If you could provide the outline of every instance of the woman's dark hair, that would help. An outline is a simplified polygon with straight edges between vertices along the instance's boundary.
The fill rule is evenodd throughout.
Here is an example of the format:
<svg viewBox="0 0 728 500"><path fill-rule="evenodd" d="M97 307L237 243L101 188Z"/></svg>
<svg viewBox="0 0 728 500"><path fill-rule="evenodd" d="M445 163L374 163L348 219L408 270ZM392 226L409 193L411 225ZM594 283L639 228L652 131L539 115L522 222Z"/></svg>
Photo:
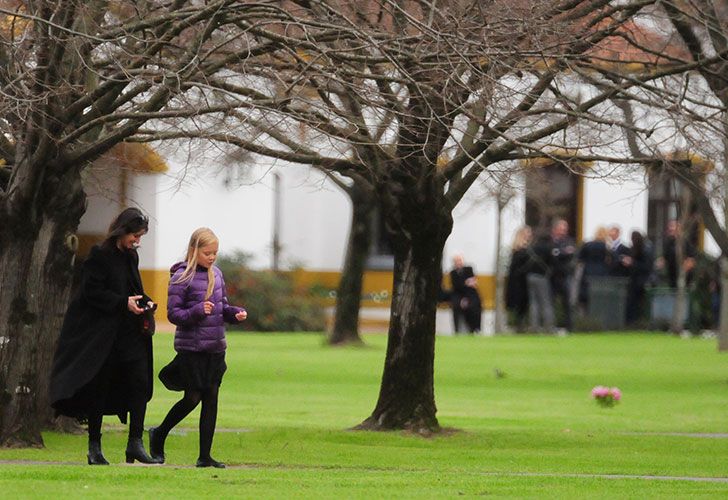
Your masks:
<svg viewBox="0 0 728 500"><path fill-rule="evenodd" d="M148 225L149 219L137 208L132 207L124 210L112 221L109 227L108 232L102 245L108 248L115 246L118 239L125 235L142 231L148 231Z"/></svg>
<svg viewBox="0 0 728 500"><path fill-rule="evenodd" d="M638 231L634 231L631 233L632 249L632 256L636 258L643 256L645 243L644 242L644 236Z"/></svg>

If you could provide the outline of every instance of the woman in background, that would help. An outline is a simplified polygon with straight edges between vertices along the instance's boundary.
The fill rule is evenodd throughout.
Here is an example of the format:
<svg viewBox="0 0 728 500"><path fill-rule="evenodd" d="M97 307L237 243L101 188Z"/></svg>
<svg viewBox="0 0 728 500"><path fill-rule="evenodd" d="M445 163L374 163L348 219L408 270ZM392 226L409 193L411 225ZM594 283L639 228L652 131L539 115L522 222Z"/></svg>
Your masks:
<svg viewBox="0 0 728 500"><path fill-rule="evenodd" d="M527 275L532 269L533 265L531 253L529 249L532 238L532 229L528 226L523 226L516 231L511 248L511 254L506 283L506 309L512 313L515 323L516 331L521 332L525 331L528 319L529 301L527 279Z"/></svg>

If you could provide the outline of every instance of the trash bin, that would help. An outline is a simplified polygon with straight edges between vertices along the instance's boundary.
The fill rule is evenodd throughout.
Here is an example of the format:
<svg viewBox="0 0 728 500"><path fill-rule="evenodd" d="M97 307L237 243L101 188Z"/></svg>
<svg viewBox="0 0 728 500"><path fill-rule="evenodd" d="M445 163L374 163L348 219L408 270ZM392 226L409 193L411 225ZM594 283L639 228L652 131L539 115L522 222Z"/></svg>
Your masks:
<svg viewBox="0 0 728 500"><path fill-rule="evenodd" d="M625 277L606 277L593 277L589 282L589 305L588 310L590 318L599 329L606 330L617 330L625 327L626 312L627 290L629 279Z"/></svg>
<svg viewBox="0 0 728 500"><path fill-rule="evenodd" d="M656 287L648 290L648 294L650 307L650 329L661 328L667 328L671 324L676 300L677 290L669 287ZM684 299L685 301L683 321L683 326L688 319L689 309L689 293L686 291Z"/></svg>

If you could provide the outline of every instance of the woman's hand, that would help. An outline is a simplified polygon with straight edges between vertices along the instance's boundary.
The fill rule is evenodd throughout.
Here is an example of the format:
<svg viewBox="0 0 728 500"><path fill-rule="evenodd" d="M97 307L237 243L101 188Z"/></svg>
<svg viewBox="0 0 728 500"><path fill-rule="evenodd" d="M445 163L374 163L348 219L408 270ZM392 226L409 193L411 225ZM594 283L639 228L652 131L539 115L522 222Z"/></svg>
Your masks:
<svg viewBox="0 0 728 500"><path fill-rule="evenodd" d="M214 307L214 303L209 301L205 301L203 304L203 308L204 312L207 316L211 314Z"/></svg>
<svg viewBox="0 0 728 500"><path fill-rule="evenodd" d="M142 314L145 311L137 305L137 301L144 297L140 295L133 296L128 296L128 310L136 315Z"/></svg>
<svg viewBox="0 0 728 500"><path fill-rule="evenodd" d="M237 321L242 321L246 319L247 317L247 311L243 310L237 313L236 313L235 317Z"/></svg>

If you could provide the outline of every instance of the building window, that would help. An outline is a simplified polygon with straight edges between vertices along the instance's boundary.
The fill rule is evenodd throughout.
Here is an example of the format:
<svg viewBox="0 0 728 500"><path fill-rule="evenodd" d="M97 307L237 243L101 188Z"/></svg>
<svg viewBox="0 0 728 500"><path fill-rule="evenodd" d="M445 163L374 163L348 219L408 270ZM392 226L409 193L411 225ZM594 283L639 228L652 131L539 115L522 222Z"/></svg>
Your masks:
<svg viewBox="0 0 728 500"><path fill-rule="evenodd" d="M663 169L649 169L648 174L648 217L647 238L653 242L657 255L663 255L663 246L665 238L665 232L668 221L673 220L683 221L683 226L692 244L698 247L700 230L699 218L696 204L691 199L689 189L680 181ZM688 213L684 214L683 207L687 202Z"/></svg>
<svg viewBox="0 0 728 500"><path fill-rule="evenodd" d="M568 222L570 235L576 239L580 239L581 208L580 204L582 188L582 177L561 163L553 163L548 165L528 167L526 171L526 224L533 228L535 234L544 234L548 233L553 222L558 219L564 219Z"/></svg>

